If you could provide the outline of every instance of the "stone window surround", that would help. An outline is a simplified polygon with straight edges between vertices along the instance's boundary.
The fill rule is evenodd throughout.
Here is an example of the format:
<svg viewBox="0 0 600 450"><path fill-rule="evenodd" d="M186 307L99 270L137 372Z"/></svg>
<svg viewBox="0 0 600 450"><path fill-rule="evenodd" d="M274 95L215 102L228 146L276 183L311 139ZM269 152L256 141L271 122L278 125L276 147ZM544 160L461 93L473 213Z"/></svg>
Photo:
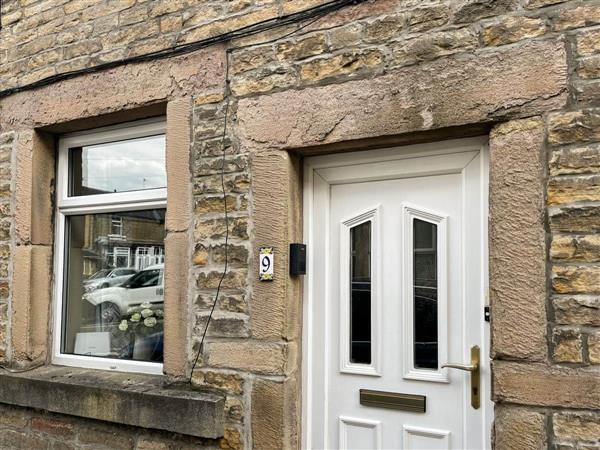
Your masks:
<svg viewBox="0 0 600 450"><path fill-rule="evenodd" d="M52 268L52 258L54 243L54 194L55 158L56 154L55 137L61 134L64 127L54 124L51 134L43 129L34 129L21 132L16 157L15 235L16 239L12 275L13 319L11 323L13 362L22 365L36 364L42 361L51 363L52 334L50 325L52 321L53 284L60 281L56 280ZM187 319L187 291L190 254L187 243L192 211L191 177L189 165L191 102L187 97L154 106L150 110L139 109L131 115L153 117L159 111L166 115L166 129L167 201L165 251L165 315L164 338L165 342L164 373L171 378L184 378L187 373L188 324ZM68 128L81 128L91 123L86 119L81 126L71 123ZM118 123L117 118L104 117L110 122Z"/></svg>

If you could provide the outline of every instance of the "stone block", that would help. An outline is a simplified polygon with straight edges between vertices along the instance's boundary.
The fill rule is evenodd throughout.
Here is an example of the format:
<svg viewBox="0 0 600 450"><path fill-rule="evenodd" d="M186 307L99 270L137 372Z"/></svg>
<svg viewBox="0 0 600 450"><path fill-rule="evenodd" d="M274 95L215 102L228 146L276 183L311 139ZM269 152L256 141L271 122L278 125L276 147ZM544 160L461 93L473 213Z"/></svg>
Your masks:
<svg viewBox="0 0 600 450"><path fill-rule="evenodd" d="M483 18L494 16L498 16L518 8L519 4L518 0L457 0L454 13L454 20L458 23L471 23Z"/></svg>
<svg viewBox="0 0 600 450"><path fill-rule="evenodd" d="M295 386L296 381L293 377L282 381L274 381L257 378L253 384L252 397L252 432L253 442L256 447L267 450L269 449L296 448L299 442L296 425L299 420L298 414L299 410L298 405L299 399L296 395Z"/></svg>
<svg viewBox="0 0 600 450"><path fill-rule="evenodd" d="M585 79L595 79L600 78L600 55L596 55L584 58L583 58L578 61L578 67L577 72L580 78Z"/></svg>
<svg viewBox="0 0 600 450"><path fill-rule="evenodd" d="M495 407L494 432L494 448L497 450L543 450L547 448L546 415L540 412L523 408L500 405Z"/></svg>
<svg viewBox="0 0 600 450"><path fill-rule="evenodd" d="M534 9L553 5L561 3L563 3L568 0L526 0L526 5L525 3L526 8L530 9Z"/></svg>
<svg viewBox="0 0 600 450"><path fill-rule="evenodd" d="M234 269L230 268L225 275L221 284L222 289L242 289L246 287L247 283L248 273L248 269ZM198 289L216 289L220 284L222 276L222 271L213 270L208 272L202 272L198 274L196 284Z"/></svg>
<svg viewBox="0 0 600 450"><path fill-rule="evenodd" d="M276 46L277 54L278 58L282 60L296 61L319 55L325 53L327 50L326 34L316 34L294 41L282 42Z"/></svg>
<svg viewBox="0 0 600 450"><path fill-rule="evenodd" d="M583 362L583 357L582 348L583 350L582 335L578 329L566 328L554 328L552 335L553 353L553 360L557 362L579 363Z"/></svg>
<svg viewBox="0 0 600 450"><path fill-rule="evenodd" d="M205 350L208 356L207 362L208 366L216 368L233 369L242 370L255 373L269 375L284 375L290 371L295 365L296 348L295 344L289 343L286 344L252 341L236 342L211 342L205 345Z"/></svg>
<svg viewBox="0 0 600 450"><path fill-rule="evenodd" d="M548 139L549 143L554 145L573 144L578 144L600 140L600 110L594 109L585 109L583 110L554 113L549 116L548 131Z"/></svg>
<svg viewBox="0 0 600 450"><path fill-rule="evenodd" d="M188 234L184 232L178 233L168 233L165 242L165 283L164 299L165 313L164 336L165 349L164 356L164 372L171 377L178 378L186 376L187 366L188 331L189 327L188 298L189 269Z"/></svg>
<svg viewBox="0 0 600 450"><path fill-rule="evenodd" d="M228 394L241 395L244 393L244 388L245 380L242 376L235 372L217 371L203 369L201 370L195 370L192 379L193 384L201 388L205 388L214 389Z"/></svg>
<svg viewBox="0 0 600 450"><path fill-rule="evenodd" d="M498 402L505 402L523 405L566 408L583 408L596 409L600 408L600 380L596 367L565 367L551 366L541 363L523 363L504 361L493 361L493 401Z"/></svg>
<svg viewBox="0 0 600 450"><path fill-rule="evenodd" d="M556 323L565 325L600 326L600 297L584 296L562 296L553 298L553 304Z"/></svg>
<svg viewBox="0 0 600 450"><path fill-rule="evenodd" d="M182 385L163 387L164 377L127 373L123 374L81 369L50 366L19 374L0 373L0 403L59 413L68 416L82 417L96 420L95 426L86 426L85 433L78 433L80 442L88 444L103 444L110 441L112 433L115 438L130 439L128 432L115 433L116 427L108 425L101 426L101 422L130 425L150 429L163 430L181 434L214 439L223 436L224 402L223 397L213 394L196 392L188 386ZM178 414L165 414L165 411L178 411ZM24 446L16 448L41 448Z"/></svg>
<svg viewBox="0 0 600 450"><path fill-rule="evenodd" d="M552 287L555 292L561 294L600 294L600 267L592 266L568 266L554 265L552 269Z"/></svg>
<svg viewBox="0 0 600 450"><path fill-rule="evenodd" d="M165 225L167 232L187 231L190 226L192 210L192 195L190 166L191 138L191 122L192 118L191 99L186 97L168 102L167 109L166 149L167 193L167 201L168 205Z"/></svg>
<svg viewBox="0 0 600 450"><path fill-rule="evenodd" d="M407 20L407 26L411 32L423 32L443 25L448 22L450 15L450 11L447 5L443 4L435 4L431 5L424 5L415 9L410 11Z"/></svg>
<svg viewBox="0 0 600 450"><path fill-rule="evenodd" d="M340 76L348 76L357 74L366 70L372 71L381 66L383 59L383 54L376 50L370 50L368 51L354 51L341 54L330 57L315 59L301 65L299 69L300 79L306 83L311 83Z"/></svg>
<svg viewBox="0 0 600 450"><path fill-rule="evenodd" d="M584 176L572 177L550 178L548 185L548 193L547 202L551 205L580 202L589 202L600 201L600 175L586 175Z"/></svg>
<svg viewBox="0 0 600 450"><path fill-rule="evenodd" d="M556 232L579 233L596 232L600 231L600 205L594 203L589 205L566 206L562 207L554 207L549 209L550 223L551 231Z"/></svg>
<svg viewBox="0 0 600 450"><path fill-rule="evenodd" d="M600 30L593 29L591 30L587 30L577 35L576 44L577 42L577 52L579 56L587 56L595 54L600 52Z"/></svg>
<svg viewBox="0 0 600 450"><path fill-rule="evenodd" d="M380 43L389 41L399 36L401 31L406 27L406 15L402 14L390 14L375 19L364 24L363 41L371 43Z"/></svg>
<svg viewBox="0 0 600 450"><path fill-rule="evenodd" d="M565 412L563 413L555 413L553 416L553 424L554 436L562 441L572 442L585 441L597 441L600 435L600 416L597 414L581 412Z"/></svg>
<svg viewBox="0 0 600 450"><path fill-rule="evenodd" d="M600 145L592 145L588 146L555 150L552 154L550 162L550 174L553 176L575 174L600 173Z"/></svg>
<svg viewBox="0 0 600 450"><path fill-rule="evenodd" d="M600 261L600 235L555 235L552 241L550 254L553 260L557 260L591 262L596 262Z"/></svg>
<svg viewBox="0 0 600 450"><path fill-rule="evenodd" d="M492 46L501 45L517 42L522 40L540 36L546 33L546 26L544 20L537 18L532 18L521 16L510 16L504 18L499 22L485 26L482 32L484 44Z"/></svg>
<svg viewBox="0 0 600 450"><path fill-rule="evenodd" d="M591 364L600 364L600 331L595 331L588 336L588 345L589 359Z"/></svg>
<svg viewBox="0 0 600 450"><path fill-rule="evenodd" d="M258 145L290 149L360 139L397 135L410 132L498 120L505 120L519 116L529 116L562 107L565 103L567 74L565 49L563 43L552 40L531 41L522 45L487 49L458 56L445 58L401 69L373 79L351 81L339 84L294 90L241 100L237 108L238 130L242 145L251 148ZM281 114L282 108L286 110L287 114Z"/></svg>
<svg viewBox="0 0 600 450"><path fill-rule="evenodd" d="M215 219L198 220L195 227L194 238L198 241L208 239L219 240L224 239L227 225L224 219L219 218ZM244 240L248 240L248 228L249 226L247 217L230 217L228 222L230 238Z"/></svg>
<svg viewBox="0 0 600 450"><path fill-rule="evenodd" d="M455 30L426 33L413 38L402 41L392 46L392 66L402 66L411 65L420 62L435 59L444 56L473 49L479 46L478 38L476 32L470 28L463 28Z"/></svg>
<svg viewBox="0 0 600 450"><path fill-rule="evenodd" d="M557 14L553 19L555 30L560 31L577 28L593 26L600 23L600 5L584 4L574 7L576 8L567 8L559 10Z"/></svg>
<svg viewBox="0 0 600 450"><path fill-rule="evenodd" d="M543 177L545 161L543 120L534 118L508 122L493 129L490 138L490 289L492 312L492 353L496 358L502 356L513 359L546 360L546 285L545 244L546 234L544 226L545 210Z"/></svg>

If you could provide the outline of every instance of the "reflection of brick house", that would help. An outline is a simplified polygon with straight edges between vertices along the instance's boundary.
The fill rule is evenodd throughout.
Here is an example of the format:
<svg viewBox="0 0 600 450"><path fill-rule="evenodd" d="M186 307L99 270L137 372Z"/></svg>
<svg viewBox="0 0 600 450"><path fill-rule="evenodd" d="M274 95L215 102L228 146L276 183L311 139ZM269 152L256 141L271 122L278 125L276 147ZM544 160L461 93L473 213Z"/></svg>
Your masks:
<svg viewBox="0 0 600 450"><path fill-rule="evenodd" d="M121 267L129 267L140 270L150 265L164 262L164 214L157 216L154 211L137 211L115 214L89 215L85 216L85 230L83 246L83 276L89 276L99 270Z"/></svg>

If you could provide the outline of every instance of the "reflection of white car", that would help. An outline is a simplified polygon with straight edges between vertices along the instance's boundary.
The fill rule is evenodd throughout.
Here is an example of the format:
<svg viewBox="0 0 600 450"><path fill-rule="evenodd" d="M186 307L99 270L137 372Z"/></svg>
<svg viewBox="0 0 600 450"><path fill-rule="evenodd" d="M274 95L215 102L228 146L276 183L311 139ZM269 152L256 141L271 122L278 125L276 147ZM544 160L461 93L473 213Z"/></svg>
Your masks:
<svg viewBox="0 0 600 450"><path fill-rule="evenodd" d="M91 292L97 289L102 289L121 284L129 279L132 275L136 274L136 270L129 268L118 268L114 269L106 269L98 271L83 283L85 292Z"/></svg>
<svg viewBox="0 0 600 450"><path fill-rule="evenodd" d="M82 298L100 309L100 314L104 322L113 322L119 319L126 314L129 308L136 307L143 303L160 304L164 302L164 264L159 264L147 268L132 276L121 285L98 290L84 294Z"/></svg>

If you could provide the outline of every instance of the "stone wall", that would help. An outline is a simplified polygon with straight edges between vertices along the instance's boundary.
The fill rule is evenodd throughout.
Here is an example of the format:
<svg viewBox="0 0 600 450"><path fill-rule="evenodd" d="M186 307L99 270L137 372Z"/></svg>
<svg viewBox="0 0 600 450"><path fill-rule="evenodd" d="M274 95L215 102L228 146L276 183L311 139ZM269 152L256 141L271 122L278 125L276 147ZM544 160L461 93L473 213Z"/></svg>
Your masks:
<svg viewBox="0 0 600 450"><path fill-rule="evenodd" d="M287 242L301 239L298 161L281 149L309 153L331 150L333 145L381 137L480 124L492 129L492 189L501 201L525 211L512 221L510 208L493 211L491 231L506 224L518 238L492 254L516 281L495 291L492 281L496 411L495 442L498 449L597 448L600 434L600 238L600 30L600 2L593 0L371 0L325 17L297 34L275 42L234 50L230 56L231 93L225 176L230 223L230 267L200 361L192 377L194 385L226 395L226 433L220 443L194 441L181 437L4 407L0 413L0 447L101 448L167 449L218 445L222 448L293 448L299 446L301 308L299 282L287 280ZM187 308L191 338L187 366L194 361L224 262L225 235L220 170L225 106L223 48L213 48L204 55L175 62L178 70L133 65L0 100L0 360L10 348L5 339L12 222L10 196L13 138L20 127L66 122L89 113L81 97L96 97L106 113L112 97L129 109L144 89L151 104L175 93L190 96L193 102L191 165L194 201L194 229L189 241L192 277ZM45 77L186 43L322 3L316 0L246 0L201 2L157 0L4 0L0 48L0 90L36 81ZM280 277L269 287L256 282L255 253L258 247L276 241ZM286 28L231 44L236 47L283 36L294 28ZM263 224L275 222L280 233L274 237ZM126 87L134 76L146 87ZM511 266L517 257L522 266Z"/></svg>
<svg viewBox="0 0 600 450"><path fill-rule="evenodd" d="M11 174L14 137L14 133L0 133L0 364L5 360L8 347L8 310L9 306L8 302L9 298L9 276L11 245L11 217L12 211L10 199L12 189L11 182L12 178Z"/></svg>

